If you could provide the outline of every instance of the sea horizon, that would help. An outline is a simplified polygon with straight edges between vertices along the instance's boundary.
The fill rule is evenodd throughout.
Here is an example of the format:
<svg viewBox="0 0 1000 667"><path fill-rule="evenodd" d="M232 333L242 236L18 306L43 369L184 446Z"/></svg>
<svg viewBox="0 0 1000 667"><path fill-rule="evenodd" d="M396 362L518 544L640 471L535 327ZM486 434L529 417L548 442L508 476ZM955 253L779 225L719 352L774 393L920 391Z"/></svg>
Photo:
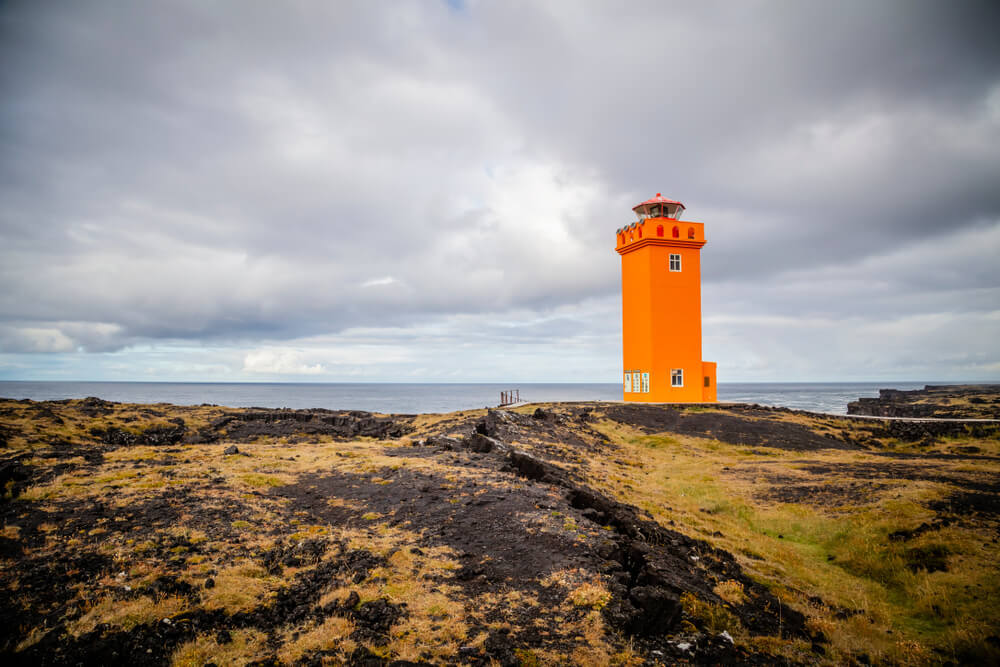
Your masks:
<svg viewBox="0 0 1000 667"><path fill-rule="evenodd" d="M0 397L13 399L60 400L93 396L110 401L132 403L168 403L180 405L212 404L233 407L356 410L385 413L437 413L497 406L501 391L518 390L524 402L601 401L621 401L621 383L454 382L446 381L415 382L217 381L147 381L125 380L90 381L42 380L0 380ZM847 403L859 398L878 396L878 389L921 390L925 385L992 384L987 381L921 381L799 382L719 382L718 402L747 403L846 415Z"/></svg>

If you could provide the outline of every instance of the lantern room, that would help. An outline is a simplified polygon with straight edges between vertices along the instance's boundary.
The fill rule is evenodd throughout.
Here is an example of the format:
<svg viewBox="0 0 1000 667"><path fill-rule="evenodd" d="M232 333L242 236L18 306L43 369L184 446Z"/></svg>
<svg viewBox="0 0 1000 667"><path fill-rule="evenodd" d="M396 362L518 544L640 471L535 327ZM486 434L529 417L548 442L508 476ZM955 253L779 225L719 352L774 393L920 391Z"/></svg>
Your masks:
<svg viewBox="0 0 1000 667"><path fill-rule="evenodd" d="M665 218L679 220L685 209L684 205L681 202L663 197L661 193L657 193L655 197L642 202L633 208L640 222L649 218Z"/></svg>

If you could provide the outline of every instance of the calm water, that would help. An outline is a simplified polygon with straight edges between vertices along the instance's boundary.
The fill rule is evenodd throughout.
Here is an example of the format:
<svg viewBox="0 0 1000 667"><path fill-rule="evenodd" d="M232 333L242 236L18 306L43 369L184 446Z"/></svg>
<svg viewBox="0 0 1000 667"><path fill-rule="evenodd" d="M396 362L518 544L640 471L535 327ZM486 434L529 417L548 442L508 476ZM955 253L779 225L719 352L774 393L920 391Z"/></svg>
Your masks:
<svg viewBox="0 0 1000 667"><path fill-rule="evenodd" d="M444 412L497 405L500 390L519 389L522 400L536 402L551 401L622 400L620 383L596 384L479 384L307 383L165 383L121 382L26 382L0 381L0 397L48 400L94 396L117 402L151 403L162 402L184 405L207 403L238 407L272 407L350 409L390 413ZM929 382L914 383L871 382L867 383L720 383L718 389L719 401L754 403L814 411L845 414L848 402L863 396L877 396L879 388L919 389Z"/></svg>

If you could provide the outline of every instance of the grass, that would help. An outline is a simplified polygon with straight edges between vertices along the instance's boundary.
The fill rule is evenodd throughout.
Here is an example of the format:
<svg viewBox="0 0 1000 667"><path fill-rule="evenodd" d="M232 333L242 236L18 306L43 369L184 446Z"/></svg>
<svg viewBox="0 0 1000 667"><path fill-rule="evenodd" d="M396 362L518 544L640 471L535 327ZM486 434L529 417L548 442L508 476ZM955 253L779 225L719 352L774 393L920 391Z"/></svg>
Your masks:
<svg viewBox="0 0 1000 667"><path fill-rule="evenodd" d="M138 625L160 621L165 618L169 618L185 610L189 604L186 600L176 596L157 599L145 596L132 600L117 600L109 597L102 599L94 604L78 619L69 625L70 634L77 636L94 630L98 624L106 623L127 631Z"/></svg>
<svg viewBox="0 0 1000 667"><path fill-rule="evenodd" d="M743 604L747 599L743 584L733 580L726 580L718 584L713 588L713 592L726 602L732 605L736 605Z"/></svg>
<svg viewBox="0 0 1000 667"><path fill-rule="evenodd" d="M738 618L722 606L717 604L705 601L690 593L684 593L680 599L681 605L686 613L698 621L699 626L712 635L717 635L723 632L727 632L734 637L740 637L743 633L743 628Z"/></svg>
<svg viewBox="0 0 1000 667"><path fill-rule="evenodd" d="M211 663L223 667L236 667L266 656L266 634L255 630L249 629L231 631L231 641L219 645L215 636L201 635L195 639L180 646L171 656L171 667L200 667Z"/></svg>
<svg viewBox="0 0 1000 667"><path fill-rule="evenodd" d="M533 593L509 588L467 598L453 578L464 562L447 547L435 546L427 534L397 524L392 511L375 511L347 498L322 498L319 503L352 518L330 526L271 491L317 471L342 473L392 488L393 472L427 476L448 487L456 504L469 497L454 490L474 481L475 495L497 489L513 492L525 481L450 464L444 456L407 455L406 444L482 415L483 411L417 417L417 431L398 443L317 438L291 445L272 438L238 445L247 456L221 456L226 442L189 446L172 456L155 447L132 446L104 452L103 462L91 465L82 455L55 460L44 457L47 438L56 437L86 446L94 420L82 417L73 402L55 407L61 426L32 418L30 405L5 403L4 423L16 427L8 447L40 470L59 462L59 473L23 491L17 502L51 511L93 502L105 503L108 516L88 525L71 515L39 524L31 557L42 558L88 549L105 556L124 577L81 582L73 593L71 630L79 636L104 623L119 630L159 621L196 606L235 613L259 608L313 563L270 574L261 566L260 554L276 545L317 538L330 542L329 559L341 548L366 550L386 560L361 582L340 574L326 582L319 604L342 601L356 591L363 603L383 598L408 610L381 644L367 646L384 658L441 662L454 657L461 646L481 647L489 632L504 627L517 631L524 618L545 618L545 630L573 645L565 653L543 650L523 651L522 659L540 664L640 664L643 657L605 627L600 611L611 600L605 581L596 573L576 569L540 574L538 584L560 603L537 616L544 606ZM611 438L602 453L585 455L564 442L535 443L527 433L517 447L540 450L599 490L648 511L656 520L736 554L744 569L808 618L809 627L830 639L826 661L846 664L863 652L876 662L911 664L943 662L992 663L999 657L986 641L1000 620L1000 550L995 517L968 517L960 523L935 527L905 541L889 540L890 533L931 523L936 515L927 505L956 490L949 478L988 482L999 472L995 462L974 459L917 461L945 481L857 478L852 471L887 461L866 451L830 450L802 453L668 433L648 433L599 417L589 424ZM272 639L252 629L234 631L232 643L218 644L214 634L199 636L174 651L172 664L238 664L275 655L283 662L295 662L318 650L353 651L353 622L342 615L277 628ZM689 617L709 631L726 630L747 647L807 662L817 659L802 642L784 637L751 637L730 610L747 600L741 584L725 579L715 584L713 601L687 595L682 602ZM193 495L171 503L176 517L124 531L115 527L137 504L164 500L164 490L177 487ZM525 521L534 535L598 532L590 523L558 511L541 509ZM894 451L954 454L973 446L983 455L1000 454L1000 439L945 438L926 448L896 441ZM101 426L142 430L167 418L145 416L149 406L121 406L95 420ZM168 571L196 589L192 599L147 592L149 584ZM779 414L775 418L834 433L858 428L846 420ZM198 429L219 416L221 408L158 408ZM186 509L188 501L219 510L217 524L200 524ZM3 537L20 542L30 538L19 519L3 526ZM132 600L112 600L105 587L127 585L142 594ZM23 628L23 648L43 639L50 629L41 625ZM815 490L790 502L779 501L774 493L807 486ZM0 572L11 591L17 584L16 568ZM824 465L832 471L817 476L809 469ZM841 491L858 487L866 492L856 496ZM205 577L212 576L216 586L204 589ZM385 446L401 446L387 457Z"/></svg>
<svg viewBox="0 0 1000 667"><path fill-rule="evenodd" d="M231 614L243 611L249 611L266 603L283 582L279 577L271 576L261 567L249 561L220 571L214 578L215 586L204 593L202 604L205 609L222 609Z"/></svg>
<svg viewBox="0 0 1000 667"><path fill-rule="evenodd" d="M337 648L349 652L357 645L349 638L355 627L351 621L342 617L332 616L319 623L305 629L290 628L285 631L278 654L278 659L285 664L293 664L309 652Z"/></svg>
<svg viewBox="0 0 1000 667"><path fill-rule="evenodd" d="M569 599L574 606L579 607L587 607L598 610L603 609L611 599L611 595L602 581L596 579L589 582L585 582L574 589L569 593Z"/></svg>
<svg viewBox="0 0 1000 667"><path fill-rule="evenodd" d="M710 440L672 434L648 435L615 422L603 421L596 426L622 448L621 458L642 460L641 467L599 461L591 470L591 483L651 512L661 522L673 521L714 544L737 554L755 554L740 561L753 575L782 593L786 602L805 612L832 642L833 661L864 651L874 658L910 664L929 655L943 655L958 659L968 655L997 657L985 641L1000 614L1000 578L997 573L1000 550L990 537L996 522L974 521L930 531L907 542L888 540L889 532L914 528L934 518L926 503L949 493L953 487L945 483L888 479L870 498L827 503L810 502L808 494L799 502L769 502L764 491L806 483L837 487L856 480L848 474L829 473L819 479L802 469L802 462L827 465L834 471L845 465L884 464L886 460L860 451L826 450L805 454L757 447L754 452ZM688 599L692 614L714 629L732 624L726 612L696 599ZM974 473L985 480L996 474L997 464L975 465L934 461L944 475ZM850 610L847 619L808 603L810 596L819 596L834 609ZM723 584L715 592L730 604L738 604L739 592ZM945 442L944 448L973 445L988 449L990 442L962 439ZM949 571L927 572L927 564L944 565Z"/></svg>
<svg viewBox="0 0 1000 667"><path fill-rule="evenodd" d="M240 474L239 479L246 485L259 488L264 487L276 487L284 485L286 481L279 477L272 475L266 475L257 473Z"/></svg>

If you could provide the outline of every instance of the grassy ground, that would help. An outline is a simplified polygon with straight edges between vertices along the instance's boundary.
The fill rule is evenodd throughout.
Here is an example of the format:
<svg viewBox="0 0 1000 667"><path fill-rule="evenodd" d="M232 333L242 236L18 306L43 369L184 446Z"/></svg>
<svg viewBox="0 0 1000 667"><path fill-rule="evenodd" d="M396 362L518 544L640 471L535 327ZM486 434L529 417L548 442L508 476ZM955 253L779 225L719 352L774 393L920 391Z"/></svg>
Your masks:
<svg viewBox="0 0 1000 667"><path fill-rule="evenodd" d="M528 481L503 468L503 458L423 439L469 435L484 411L402 418L395 424L407 433L393 438L349 437L277 421L273 434L245 435L221 418L241 412L223 408L0 401L4 495L0 569L6 656L16 661L57 664L83 657L108 662L149 652L151 664L245 664L251 661L351 663L365 659L532 664L636 664L658 660L645 644L610 625L604 612L613 601L611 582L594 557L611 527L595 524L569 505L559 487ZM737 579L718 579L711 595L687 593L677 637L710 637L726 631L751 654L803 664L997 662L1000 591L997 500L1000 441L996 433L902 441L856 421L781 411L741 412L695 408L681 412L674 431L624 419L603 405L545 405L551 420L519 420L506 444L550 462L589 487L640 509L657 522L732 553L745 571L806 617L810 632L827 640L816 648L800 637L749 631L737 612L750 593ZM697 430L718 417L723 440ZM805 432L819 438L806 450L790 448Z"/></svg>
<svg viewBox="0 0 1000 667"><path fill-rule="evenodd" d="M1000 622L1000 550L996 512L951 511L945 499L973 490L995 499L1000 461L1000 441L993 438L946 438L928 448L883 439L875 450L824 449L807 453L764 447L738 447L717 440L666 433L651 434L625 424L602 419L597 426L625 451L620 464L608 459L592 463L587 479L593 484L649 511L660 522L673 524L737 555L746 569L807 616L811 625L832 640L828 656L835 664L865 653L872 661L905 664L995 660L999 655L995 642ZM790 415L785 418L821 432L850 431L856 427L848 421ZM967 447L979 448L976 458L966 458L960 452ZM915 456L900 459L885 457L886 452ZM908 538L902 532L929 527Z"/></svg>

